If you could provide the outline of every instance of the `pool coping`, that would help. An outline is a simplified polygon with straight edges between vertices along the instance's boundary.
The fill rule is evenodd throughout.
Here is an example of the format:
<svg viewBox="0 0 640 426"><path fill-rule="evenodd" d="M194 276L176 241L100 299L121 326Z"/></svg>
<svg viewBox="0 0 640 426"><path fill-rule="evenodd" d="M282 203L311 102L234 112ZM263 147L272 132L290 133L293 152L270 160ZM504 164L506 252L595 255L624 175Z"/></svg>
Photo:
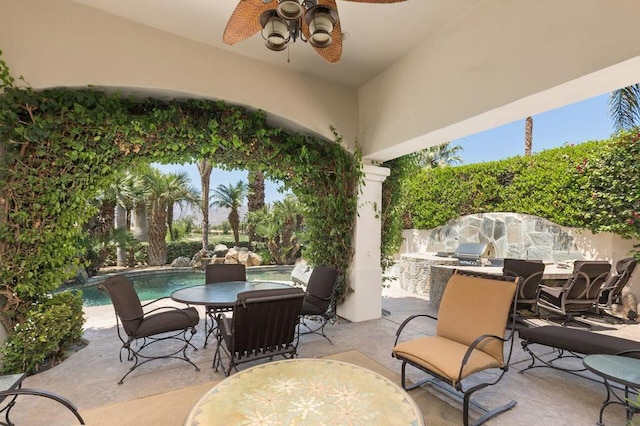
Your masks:
<svg viewBox="0 0 640 426"><path fill-rule="evenodd" d="M152 275L171 272L196 272L204 274L204 271L200 269L191 267L182 267L161 266L157 267L148 267L124 269L119 271L108 272L90 277L81 285L77 285L73 288L80 289L89 286L93 286L102 282L108 278L115 276L122 275L129 277L144 275ZM262 265L258 266L247 267L248 270L269 270L281 268L291 268L292 272L295 265ZM266 281L264 280L255 280L258 281ZM292 280L286 282L292 282Z"/></svg>

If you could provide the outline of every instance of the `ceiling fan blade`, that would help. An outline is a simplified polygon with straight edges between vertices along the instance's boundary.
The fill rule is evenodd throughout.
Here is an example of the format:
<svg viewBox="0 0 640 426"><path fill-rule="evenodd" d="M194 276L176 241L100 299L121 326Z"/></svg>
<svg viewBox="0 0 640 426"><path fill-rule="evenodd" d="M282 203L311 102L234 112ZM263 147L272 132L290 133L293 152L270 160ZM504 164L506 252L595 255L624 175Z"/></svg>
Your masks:
<svg viewBox="0 0 640 426"><path fill-rule="evenodd" d="M393 3L407 1L405 0L343 0L346 1L363 3Z"/></svg>
<svg viewBox="0 0 640 426"><path fill-rule="evenodd" d="M331 33L332 43L327 47L323 48L319 48L312 45L311 46L325 61L334 64L340 61L342 53L342 32L339 18ZM329 7L337 11L337 6L335 0L319 0L318 5ZM304 19L302 21L302 32L308 41L310 37L308 26Z"/></svg>
<svg viewBox="0 0 640 426"><path fill-rule="evenodd" d="M261 0L240 0L236 8L232 14L226 26L223 36L224 43L231 45L244 40L258 33L262 28L260 24L260 16L265 10L274 9L277 5L276 0L266 4Z"/></svg>

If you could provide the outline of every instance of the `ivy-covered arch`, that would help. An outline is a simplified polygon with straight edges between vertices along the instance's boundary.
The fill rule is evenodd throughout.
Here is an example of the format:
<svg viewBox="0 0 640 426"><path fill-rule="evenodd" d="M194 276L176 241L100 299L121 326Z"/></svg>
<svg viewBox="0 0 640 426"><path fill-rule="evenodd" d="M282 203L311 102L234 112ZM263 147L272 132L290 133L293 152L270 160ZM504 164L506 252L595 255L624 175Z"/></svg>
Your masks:
<svg viewBox="0 0 640 426"><path fill-rule="evenodd" d="M226 168L244 168L263 171L267 178L281 180L306 207L305 223L309 242L303 255L313 264L329 265L346 273L353 253L352 234L357 208L357 188L362 176L359 153L351 153L341 146L341 138L331 141L290 132L267 124L265 113L209 100L168 101L131 99L93 89L55 89L39 91L16 87L4 76L4 94L0 98L0 265L0 294L4 295L4 309L15 294L21 302L55 289L69 274L69 265L78 261L80 228L95 212L89 202L108 177L141 160L164 163L183 162L206 157ZM347 291L344 274L336 295L341 299Z"/></svg>

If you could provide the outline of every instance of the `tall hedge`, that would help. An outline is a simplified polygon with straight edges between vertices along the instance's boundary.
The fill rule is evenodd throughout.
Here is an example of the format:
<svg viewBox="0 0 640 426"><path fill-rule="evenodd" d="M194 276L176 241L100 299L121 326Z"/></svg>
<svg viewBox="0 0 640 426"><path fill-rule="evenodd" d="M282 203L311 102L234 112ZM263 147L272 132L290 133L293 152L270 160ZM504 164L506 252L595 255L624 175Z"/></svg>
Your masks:
<svg viewBox="0 0 640 426"><path fill-rule="evenodd" d="M589 175L583 169L587 163L601 157L608 147L601 141L591 141L574 146L566 146L549 150L527 157L518 156L498 161L435 169L423 170L406 180L407 207L413 228L429 229L442 225L454 218L470 214L507 211L535 215L565 226L588 227L586 221L587 201L592 194L584 190Z"/></svg>
<svg viewBox="0 0 640 426"><path fill-rule="evenodd" d="M590 229L615 233L624 237L640 239L640 129L625 130L614 136L608 143L601 156L581 165L579 173L584 175L586 179L583 192L587 198L587 213L584 218L590 225Z"/></svg>

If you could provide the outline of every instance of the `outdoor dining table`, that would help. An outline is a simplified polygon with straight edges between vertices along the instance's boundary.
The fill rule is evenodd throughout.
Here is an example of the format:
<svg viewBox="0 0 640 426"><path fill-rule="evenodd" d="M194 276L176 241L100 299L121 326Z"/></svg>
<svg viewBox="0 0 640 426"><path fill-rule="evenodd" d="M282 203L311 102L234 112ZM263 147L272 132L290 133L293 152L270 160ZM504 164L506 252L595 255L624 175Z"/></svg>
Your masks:
<svg viewBox="0 0 640 426"><path fill-rule="evenodd" d="M336 360L320 359L291 359L258 365L235 374L218 383L200 399L192 409L185 422L186 426L207 425L273 424L302 425L348 424L353 425L424 425L424 420L420 409L408 393L388 379L368 369Z"/></svg>
<svg viewBox="0 0 640 426"><path fill-rule="evenodd" d="M172 300L191 305L203 305L210 306L217 310L222 310L232 308L237 299L238 294L245 291L256 290L266 290L286 288L292 287L288 284L275 282L233 281L210 284L204 284L180 289L172 292L170 296Z"/></svg>

